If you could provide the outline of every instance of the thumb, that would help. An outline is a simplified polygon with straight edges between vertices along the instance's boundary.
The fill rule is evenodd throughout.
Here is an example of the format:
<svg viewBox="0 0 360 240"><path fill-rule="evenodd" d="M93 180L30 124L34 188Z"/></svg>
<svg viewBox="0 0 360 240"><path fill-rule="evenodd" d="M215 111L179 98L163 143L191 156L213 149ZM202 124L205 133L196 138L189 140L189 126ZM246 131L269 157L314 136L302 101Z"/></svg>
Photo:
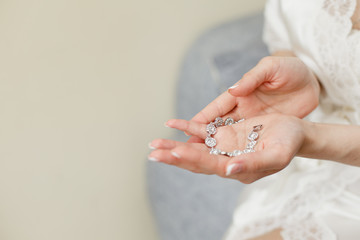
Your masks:
<svg viewBox="0 0 360 240"><path fill-rule="evenodd" d="M226 168L226 176L229 176L240 173L256 173L263 172L276 169L280 169L285 167L287 161L285 161L286 156L280 152L275 150L261 150L256 152L244 154L237 157L228 162Z"/></svg>
<svg viewBox="0 0 360 240"><path fill-rule="evenodd" d="M229 93L235 97L243 97L248 95L251 93L264 83L271 81L272 76L274 76L275 71L277 63L276 58L272 57L266 57L261 60L258 64L243 76L241 80L240 80L233 86L228 89Z"/></svg>

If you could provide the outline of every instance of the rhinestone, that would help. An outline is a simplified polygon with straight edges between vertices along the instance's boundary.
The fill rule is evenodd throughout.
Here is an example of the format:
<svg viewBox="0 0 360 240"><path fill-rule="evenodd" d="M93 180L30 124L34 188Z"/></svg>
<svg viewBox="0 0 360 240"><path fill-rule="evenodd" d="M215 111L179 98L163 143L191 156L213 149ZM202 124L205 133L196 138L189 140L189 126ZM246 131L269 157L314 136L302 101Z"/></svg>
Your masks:
<svg viewBox="0 0 360 240"><path fill-rule="evenodd" d="M231 125L235 123L234 119L230 117L228 117L225 121L225 125Z"/></svg>
<svg viewBox="0 0 360 240"><path fill-rule="evenodd" d="M242 154L242 151L240 150L234 150L233 152L233 156L238 156Z"/></svg>
<svg viewBox="0 0 360 240"><path fill-rule="evenodd" d="M248 138L251 142L252 141L256 140L259 136L260 135L256 132L253 132L253 131L249 134Z"/></svg>
<svg viewBox="0 0 360 240"><path fill-rule="evenodd" d="M216 132L216 126L212 123L211 123L207 125L206 130L209 134L214 135Z"/></svg>
<svg viewBox="0 0 360 240"><path fill-rule="evenodd" d="M216 127L222 126L224 124L224 120L220 117L218 117L216 118L214 123Z"/></svg>
<svg viewBox="0 0 360 240"><path fill-rule="evenodd" d="M216 144L216 140L215 139L211 137L207 137L205 140L205 144L209 147L214 147Z"/></svg>
<svg viewBox="0 0 360 240"><path fill-rule="evenodd" d="M210 151L210 155L211 154L217 155L221 153L221 150L214 148L213 147Z"/></svg>
<svg viewBox="0 0 360 240"><path fill-rule="evenodd" d="M237 123L241 122L245 120L244 118L241 119L235 122L236 123Z"/></svg>
<svg viewBox="0 0 360 240"><path fill-rule="evenodd" d="M248 143L246 148L249 149L255 148L253 147L255 146L257 142L255 141L250 141L252 142Z"/></svg>
<svg viewBox="0 0 360 240"><path fill-rule="evenodd" d="M232 157L233 157L233 153L232 152L228 152L227 155L227 156Z"/></svg>
<svg viewBox="0 0 360 240"><path fill-rule="evenodd" d="M252 149L246 149L242 152L246 154L247 153L253 152L250 150Z"/></svg>
<svg viewBox="0 0 360 240"><path fill-rule="evenodd" d="M257 131L261 130L262 126L263 125L257 125L253 127L253 131Z"/></svg>
<svg viewBox="0 0 360 240"><path fill-rule="evenodd" d="M219 154L223 155L227 155L227 152L225 151L221 151L221 153Z"/></svg>

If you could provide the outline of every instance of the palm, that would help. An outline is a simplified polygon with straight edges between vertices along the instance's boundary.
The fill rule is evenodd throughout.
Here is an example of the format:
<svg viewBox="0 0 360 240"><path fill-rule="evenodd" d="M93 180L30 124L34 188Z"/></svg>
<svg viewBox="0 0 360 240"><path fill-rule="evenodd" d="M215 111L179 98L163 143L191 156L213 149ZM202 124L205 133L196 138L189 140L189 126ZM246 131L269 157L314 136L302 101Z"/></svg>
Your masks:
<svg viewBox="0 0 360 240"><path fill-rule="evenodd" d="M239 149L244 149L247 143L247 137L253 126L263 124L263 129L259 132L260 136L254 153L243 154L237 157L231 158L221 155L213 155L209 154L209 150L204 143L184 143L168 140L154 141L153 143L157 149L152 154L156 155L163 162L177 166L197 173L216 174L226 178L226 167L233 162L242 162L245 167L244 173L227 176L246 183L249 183L268 175L277 172L286 167L301 146L303 140L301 126L298 119L294 117L277 114L271 114L253 118L240 123L219 128L215 136L218 143L216 147L227 152ZM170 120L167 125L182 131L186 131L203 140L207 135L205 130L206 124L197 123L193 121L179 120ZM174 150L181 158L180 160L171 155Z"/></svg>

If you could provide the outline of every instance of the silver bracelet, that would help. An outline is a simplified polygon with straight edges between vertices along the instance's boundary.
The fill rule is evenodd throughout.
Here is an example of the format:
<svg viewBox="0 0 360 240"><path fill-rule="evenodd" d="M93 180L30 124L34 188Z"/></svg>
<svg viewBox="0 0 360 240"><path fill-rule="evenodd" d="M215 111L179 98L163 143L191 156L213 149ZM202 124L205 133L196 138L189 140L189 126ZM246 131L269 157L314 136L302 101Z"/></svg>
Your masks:
<svg viewBox="0 0 360 240"><path fill-rule="evenodd" d="M227 126L241 122L245 120L244 118L241 119L237 121L229 117L224 121L221 117L217 117L214 122L209 123L206 128L207 133L207 137L205 140L205 145L209 147L210 149L210 154L219 155L224 155L230 157L238 156L242 154L250 153L251 152L255 152L254 148L257 143L257 139L259 138L259 134L258 131L262 130L262 125L258 125L254 126L251 132L248 136L247 139L251 142L249 142L244 150L235 150L231 152L229 152L223 151L214 147L217 145L216 139L212 137L217 133L217 128L223 126Z"/></svg>

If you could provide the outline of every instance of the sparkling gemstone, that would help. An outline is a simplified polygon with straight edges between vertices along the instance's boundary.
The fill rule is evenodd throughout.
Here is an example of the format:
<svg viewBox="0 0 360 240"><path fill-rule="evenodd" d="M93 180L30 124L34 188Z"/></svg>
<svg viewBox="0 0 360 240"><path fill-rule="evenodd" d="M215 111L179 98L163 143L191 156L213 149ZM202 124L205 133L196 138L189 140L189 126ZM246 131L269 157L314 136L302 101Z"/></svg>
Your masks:
<svg viewBox="0 0 360 240"><path fill-rule="evenodd" d="M250 150L252 149L246 149L243 151L245 154L248 153L253 152Z"/></svg>
<svg viewBox="0 0 360 240"><path fill-rule="evenodd" d="M231 125L235 123L234 119L230 117L228 117L225 121L225 125Z"/></svg>
<svg viewBox="0 0 360 240"><path fill-rule="evenodd" d="M261 130L262 126L263 125L257 125L253 127L253 131L257 131Z"/></svg>
<svg viewBox="0 0 360 240"><path fill-rule="evenodd" d="M224 123L224 121L221 117L217 117L215 120L214 125L215 123L216 127L222 126Z"/></svg>
<svg viewBox="0 0 360 240"><path fill-rule="evenodd" d="M251 141L253 141L257 139L259 135L257 132L253 132L253 131L249 134L248 139Z"/></svg>
<svg viewBox="0 0 360 240"><path fill-rule="evenodd" d="M210 155L211 154L217 155L221 153L221 150L214 148L213 147L210 151Z"/></svg>
<svg viewBox="0 0 360 240"><path fill-rule="evenodd" d="M212 135L216 133L216 126L213 124L211 123L207 125L206 130L208 133Z"/></svg>
<svg viewBox="0 0 360 240"><path fill-rule="evenodd" d="M242 154L242 151L240 150L234 150L233 152L233 156L238 156Z"/></svg>
<svg viewBox="0 0 360 240"><path fill-rule="evenodd" d="M211 137L207 137L205 140L205 144L209 147L214 147L216 144L216 140L215 139Z"/></svg>
<svg viewBox="0 0 360 240"><path fill-rule="evenodd" d="M248 143L246 148L251 149L255 147L253 146L255 146L257 142L255 141L250 141L252 142Z"/></svg>
<svg viewBox="0 0 360 240"><path fill-rule="evenodd" d="M227 156L232 157L233 157L233 153L231 152L227 152Z"/></svg>
<svg viewBox="0 0 360 240"><path fill-rule="evenodd" d="M239 120L234 123L239 123L243 121L245 121L245 119L243 118Z"/></svg>

